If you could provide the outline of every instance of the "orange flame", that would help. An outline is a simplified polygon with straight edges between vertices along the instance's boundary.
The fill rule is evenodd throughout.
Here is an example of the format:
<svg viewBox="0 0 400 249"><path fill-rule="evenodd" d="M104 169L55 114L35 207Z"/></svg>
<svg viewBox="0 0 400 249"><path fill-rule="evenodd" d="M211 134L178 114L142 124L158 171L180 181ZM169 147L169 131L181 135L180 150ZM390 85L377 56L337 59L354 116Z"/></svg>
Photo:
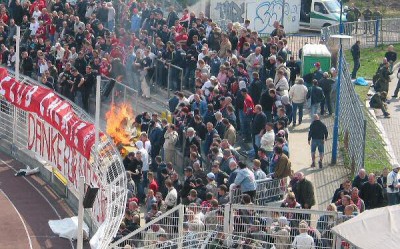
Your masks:
<svg viewBox="0 0 400 249"><path fill-rule="evenodd" d="M134 118L132 107L127 104L122 104L119 106L112 104L111 108L106 114L106 131L108 135L112 137L116 145L120 144L124 145L129 144L130 140L130 134L126 130L126 126L129 120Z"/></svg>

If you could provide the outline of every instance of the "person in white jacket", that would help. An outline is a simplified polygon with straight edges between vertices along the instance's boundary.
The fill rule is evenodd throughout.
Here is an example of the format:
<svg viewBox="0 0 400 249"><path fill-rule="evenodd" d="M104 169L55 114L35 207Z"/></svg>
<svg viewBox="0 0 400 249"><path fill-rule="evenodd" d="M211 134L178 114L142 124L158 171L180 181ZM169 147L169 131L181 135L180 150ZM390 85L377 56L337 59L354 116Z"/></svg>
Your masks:
<svg viewBox="0 0 400 249"><path fill-rule="evenodd" d="M297 80L297 82L291 88L289 92L289 96L292 103L293 110L292 111L292 118L293 126L297 125L296 124L297 116L297 108L299 111L299 124L303 123L302 122L303 114L304 103L306 102L306 98L308 90L306 86L304 84L304 80L301 78Z"/></svg>
<svg viewBox="0 0 400 249"><path fill-rule="evenodd" d="M169 125L166 132L164 136L165 141L164 144L164 150L165 162L170 162L175 163L174 157L175 149L175 145L178 140L178 134L175 130L175 126L173 125Z"/></svg>
<svg viewBox="0 0 400 249"><path fill-rule="evenodd" d="M288 95L289 85L287 80L285 76L284 77L284 72L283 70L279 70L277 73L278 76L276 81L274 82L275 88L277 92L278 95L281 96Z"/></svg>
<svg viewBox="0 0 400 249"><path fill-rule="evenodd" d="M274 145L275 139L274 127L273 123L267 123L265 126L265 130L266 130L265 134L261 137L261 142L260 140L261 148L262 148L267 152L267 156L268 155L273 152Z"/></svg>

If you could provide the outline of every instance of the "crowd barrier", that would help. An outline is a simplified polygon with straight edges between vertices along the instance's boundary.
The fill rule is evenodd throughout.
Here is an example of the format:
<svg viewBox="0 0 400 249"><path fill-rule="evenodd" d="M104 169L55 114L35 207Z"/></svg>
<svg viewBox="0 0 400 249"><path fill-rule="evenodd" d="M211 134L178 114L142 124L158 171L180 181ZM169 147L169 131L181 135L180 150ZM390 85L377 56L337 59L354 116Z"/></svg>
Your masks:
<svg viewBox="0 0 400 249"><path fill-rule="evenodd" d="M155 69L153 81L155 85L163 89L167 89L167 99L171 98L171 92L182 91L184 86L184 69L182 68L167 62L161 59L155 59L153 63ZM194 83L194 78L193 81Z"/></svg>
<svg viewBox="0 0 400 249"><path fill-rule="evenodd" d="M306 209L278 208L253 205L228 204L215 208L196 207L192 205L187 206L179 205L151 221L143 226L111 244L109 248L122 249L128 246L135 248L207 248L215 246L211 248L238 248L237 246L247 245L251 248L290 248L295 236L299 234L299 223L304 220L309 227L307 231L314 238L315 248L336 248L336 238L331 232L331 228L347 218L335 212L310 210ZM163 242L158 238L157 234L165 234L168 243Z"/></svg>
<svg viewBox="0 0 400 249"><path fill-rule="evenodd" d="M276 179L266 178L268 179L257 180L257 185L256 194L253 201L254 204L263 206L268 203L277 201L282 200L287 191L287 183L286 179ZM243 195L240 188L235 188L230 190L230 200L232 204L238 204L242 202L242 197Z"/></svg>
<svg viewBox="0 0 400 249"><path fill-rule="evenodd" d="M102 232L98 244L100 248L105 248L117 232L120 222L123 218L127 192L126 185L126 176L122 161L117 150L109 137L102 134L98 146L84 147L89 145L89 137L85 136L92 132L93 137L95 133L92 118L73 103L28 77L20 77L19 81L14 80L15 75L9 69L8 73L9 77L3 79L0 84L3 96L0 96L0 148L22 162L30 166L39 166L42 178L53 187L61 183L66 185L66 189L63 190L68 204L77 212L78 206L78 192L77 183L80 176L84 176L88 186L100 188L92 209L86 209L84 218L90 228L92 234L98 230ZM84 129L84 123L88 128L87 133L80 135L79 129ZM82 151L88 151L88 155L84 155ZM74 145L70 143L72 137ZM80 148L75 144L81 144ZM64 110L69 112L64 114Z"/></svg>

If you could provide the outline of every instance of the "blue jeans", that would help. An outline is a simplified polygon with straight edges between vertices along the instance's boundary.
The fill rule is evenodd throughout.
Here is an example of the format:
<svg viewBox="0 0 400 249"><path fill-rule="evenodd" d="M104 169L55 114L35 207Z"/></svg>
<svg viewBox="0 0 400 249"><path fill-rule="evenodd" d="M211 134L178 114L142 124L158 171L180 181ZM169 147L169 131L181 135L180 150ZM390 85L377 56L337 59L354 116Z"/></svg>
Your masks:
<svg viewBox="0 0 400 249"><path fill-rule="evenodd" d="M251 138L251 132L250 134L251 127L251 123L252 117L251 115L247 115L242 111L244 110L240 110L241 121L242 127L241 125L242 133L245 139L250 140ZM243 119L243 123L242 121Z"/></svg>
<svg viewBox="0 0 400 249"><path fill-rule="evenodd" d="M316 104L312 104L310 110L311 121L312 119L313 121L313 116L316 114L318 114L318 109L320 105L320 103L314 103Z"/></svg>
<svg viewBox="0 0 400 249"><path fill-rule="evenodd" d="M292 120L293 124L296 124L297 116L297 108L299 111L299 123L303 122L302 121L303 115L304 103L292 103L293 108L292 113Z"/></svg>
<svg viewBox="0 0 400 249"><path fill-rule="evenodd" d="M324 140L322 139L312 139L311 144L311 153L315 153L317 149L318 149L318 150L320 154L324 154Z"/></svg>
<svg viewBox="0 0 400 249"><path fill-rule="evenodd" d="M388 205L390 206L400 204L400 193L387 193L388 201Z"/></svg>
<svg viewBox="0 0 400 249"><path fill-rule="evenodd" d="M115 20L111 20L107 22L107 26L110 32L114 32L115 22Z"/></svg>

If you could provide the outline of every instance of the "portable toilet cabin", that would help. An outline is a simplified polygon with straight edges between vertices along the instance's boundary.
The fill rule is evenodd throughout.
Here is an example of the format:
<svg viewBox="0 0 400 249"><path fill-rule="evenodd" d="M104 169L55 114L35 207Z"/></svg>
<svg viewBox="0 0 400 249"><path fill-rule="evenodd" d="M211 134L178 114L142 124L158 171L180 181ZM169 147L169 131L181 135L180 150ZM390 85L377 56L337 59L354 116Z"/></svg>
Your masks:
<svg viewBox="0 0 400 249"><path fill-rule="evenodd" d="M303 77L309 74L314 72L315 64L315 63L319 62L321 67L322 72L328 72L331 67L331 54L327 47L325 45L319 44L307 44L305 45L304 45L302 50L301 73L301 77L306 78L308 77ZM310 84L312 82L306 82Z"/></svg>

